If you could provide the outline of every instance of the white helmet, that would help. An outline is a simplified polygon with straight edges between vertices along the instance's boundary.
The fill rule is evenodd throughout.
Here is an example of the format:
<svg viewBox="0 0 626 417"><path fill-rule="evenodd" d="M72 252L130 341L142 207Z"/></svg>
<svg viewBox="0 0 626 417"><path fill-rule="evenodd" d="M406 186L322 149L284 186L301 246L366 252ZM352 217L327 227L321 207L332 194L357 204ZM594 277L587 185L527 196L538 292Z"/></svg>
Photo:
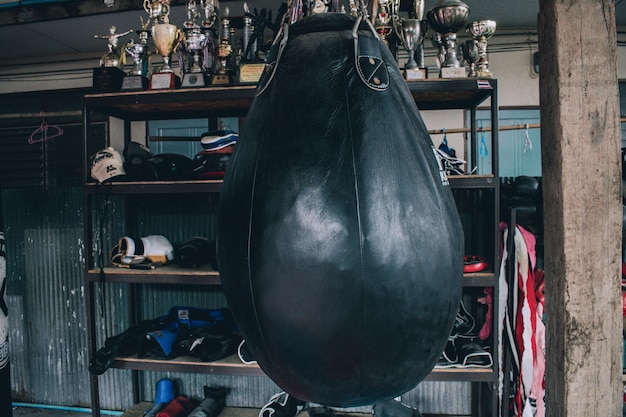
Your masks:
<svg viewBox="0 0 626 417"><path fill-rule="evenodd" d="M108 147L95 153L91 158L91 176L99 182L102 183L114 177L126 175L123 165L123 160L119 152L111 147Z"/></svg>

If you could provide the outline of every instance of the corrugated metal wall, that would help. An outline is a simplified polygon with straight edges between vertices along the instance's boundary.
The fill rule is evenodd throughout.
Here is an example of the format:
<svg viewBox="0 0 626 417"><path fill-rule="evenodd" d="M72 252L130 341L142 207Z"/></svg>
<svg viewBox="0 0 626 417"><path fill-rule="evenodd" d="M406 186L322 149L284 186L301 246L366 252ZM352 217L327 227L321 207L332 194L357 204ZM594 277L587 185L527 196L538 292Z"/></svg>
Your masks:
<svg viewBox="0 0 626 417"><path fill-rule="evenodd" d="M90 407L83 273L84 245L82 234L82 190L78 188L58 188L48 191L30 189L2 189L2 206L7 246L7 300L9 305L10 349L13 400L17 401L70 406ZM143 221L137 225L137 235L163 234L173 242L179 242L196 235L215 237L215 205L217 196L204 196L193 200L171 199L164 207L163 200L142 199L135 208ZM158 379L168 377L174 379L180 392L199 399L204 385L222 385L232 387L227 402L231 406L260 407L280 389L268 378L172 373L143 372L141 376L143 398L149 400L154 399L154 387ZM171 286L155 285L141 287L142 300L141 313L147 319L165 314L173 304L204 308L226 307L223 293L203 287L180 288ZM418 407L424 413L470 415L470 384L457 382L425 382L403 396L404 403ZM109 284L97 290L99 346L108 337L124 331L128 326L128 296L125 284ZM124 370L110 369L100 377L102 408L121 410L132 404L131 373ZM101 221L108 237L94 247L105 247L105 260L113 241L123 233L121 225L126 214L119 199L111 196L98 201L95 218L96 232ZM102 301L106 305L105 314L100 314ZM185 213L183 225L179 222L181 213Z"/></svg>

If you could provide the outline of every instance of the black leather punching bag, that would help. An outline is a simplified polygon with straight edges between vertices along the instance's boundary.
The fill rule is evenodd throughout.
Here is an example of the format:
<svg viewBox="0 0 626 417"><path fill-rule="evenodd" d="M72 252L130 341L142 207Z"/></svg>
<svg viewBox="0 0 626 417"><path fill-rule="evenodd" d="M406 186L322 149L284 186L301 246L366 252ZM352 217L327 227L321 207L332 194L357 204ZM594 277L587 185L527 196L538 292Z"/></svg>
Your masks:
<svg viewBox="0 0 626 417"><path fill-rule="evenodd" d="M276 384L298 399L325 405L343 407L365 405L400 395L414 387L432 370L449 336L460 301L463 260L463 235L455 203L418 110L392 55L364 21L353 31L357 19L337 12L306 17L288 27L288 37L276 42L239 138L235 154L225 178L220 203L217 242L220 274L228 303L253 357Z"/></svg>

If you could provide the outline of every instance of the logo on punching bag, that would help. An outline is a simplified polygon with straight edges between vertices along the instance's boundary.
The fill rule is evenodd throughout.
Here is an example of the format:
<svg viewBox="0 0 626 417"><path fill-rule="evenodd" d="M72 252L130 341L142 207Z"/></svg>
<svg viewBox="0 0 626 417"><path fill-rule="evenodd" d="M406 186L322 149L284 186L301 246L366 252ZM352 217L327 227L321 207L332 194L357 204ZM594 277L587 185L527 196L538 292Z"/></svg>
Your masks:
<svg viewBox="0 0 626 417"><path fill-rule="evenodd" d="M434 146L431 146L432 150L435 156L439 169L439 173L442 184L442 185L447 186L449 185L449 181L447 175L441 156L438 152Z"/></svg>

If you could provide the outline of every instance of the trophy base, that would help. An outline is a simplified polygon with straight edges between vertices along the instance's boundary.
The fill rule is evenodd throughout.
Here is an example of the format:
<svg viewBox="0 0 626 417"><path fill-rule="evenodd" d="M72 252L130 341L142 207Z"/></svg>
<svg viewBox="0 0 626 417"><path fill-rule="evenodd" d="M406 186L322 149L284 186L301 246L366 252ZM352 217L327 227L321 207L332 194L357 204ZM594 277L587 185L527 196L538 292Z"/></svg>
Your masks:
<svg viewBox="0 0 626 417"><path fill-rule="evenodd" d="M93 69L93 90L96 92L115 92L120 91L125 75L126 75L124 71L116 67L100 67Z"/></svg>
<svg viewBox="0 0 626 417"><path fill-rule="evenodd" d="M229 74L214 74L211 83L211 85L229 85L233 83Z"/></svg>
<svg viewBox="0 0 626 417"><path fill-rule="evenodd" d="M466 72L465 67L445 67L441 68L441 78L466 78Z"/></svg>
<svg viewBox="0 0 626 417"><path fill-rule="evenodd" d="M427 69L425 68L420 68L406 69L405 67L404 72L404 77L406 81L415 81L425 79L427 78Z"/></svg>
<svg viewBox="0 0 626 417"><path fill-rule="evenodd" d="M492 78L492 73L490 70L482 71L478 70L477 73L476 78Z"/></svg>
<svg viewBox="0 0 626 417"><path fill-rule="evenodd" d="M185 73L183 77L181 85L182 88L192 88L205 87L210 84L211 76L204 73Z"/></svg>
<svg viewBox="0 0 626 417"><path fill-rule="evenodd" d="M139 75L125 75L121 88L122 91L133 91L146 90L148 87L149 81L146 77Z"/></svg>
<svg viewBox="0 0 626 417"><path fill-rule="evenodd" d="M265 63L241 63L239 71L239 83L244 84L253 84L257 83L260 79L265 67Z"/></svg>
<svg viewBox="0 0 626 417"><path fill-rule="evenodd" d="M150 90L165 89L173 89L179 87L180 83L180 79L172 72L164 72L162 73L156 73L151 76L149 87Z"/></svg>

